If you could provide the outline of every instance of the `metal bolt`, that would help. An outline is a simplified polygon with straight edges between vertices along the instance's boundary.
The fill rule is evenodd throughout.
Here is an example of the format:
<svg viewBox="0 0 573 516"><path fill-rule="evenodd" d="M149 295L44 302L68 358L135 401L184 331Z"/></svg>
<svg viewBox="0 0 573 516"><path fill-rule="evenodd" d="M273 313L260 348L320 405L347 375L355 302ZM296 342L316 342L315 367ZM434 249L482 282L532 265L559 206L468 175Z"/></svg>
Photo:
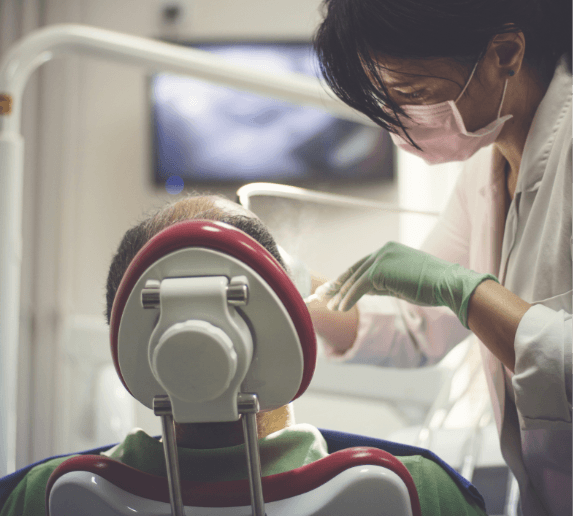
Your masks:
<svg viewBox="0 0 573 516"><path fill-rule="evenodd" d="M172 408L170 399L168 395L156 395L153 399L153 406L154 414L157 416L172 415Z"/></svg>
<svg viewBox="0 0 573 516"><path fill-rule="evenodd" d="M156 280L148 280L145 285L141 292L141 304L144 309L154 309L159 308L160 304L160 281Z"/></svg>
<svg viewBox="0 0 573 516"><path fill-rule="evenodd" d="M249 289L247 284L243 283L232 283L228 285L226 292L227 294L227 301L229 305L236 306L243 306L248 304L249 296Z"/></svg>
<svg viewBox="0 0 573 516"><path fill-rule="evenodd" d="M238 393L237 398L238 412L241 414L248 414L252 413L254 414L259 413L260 407L257 395L252 393Z"/></svg>

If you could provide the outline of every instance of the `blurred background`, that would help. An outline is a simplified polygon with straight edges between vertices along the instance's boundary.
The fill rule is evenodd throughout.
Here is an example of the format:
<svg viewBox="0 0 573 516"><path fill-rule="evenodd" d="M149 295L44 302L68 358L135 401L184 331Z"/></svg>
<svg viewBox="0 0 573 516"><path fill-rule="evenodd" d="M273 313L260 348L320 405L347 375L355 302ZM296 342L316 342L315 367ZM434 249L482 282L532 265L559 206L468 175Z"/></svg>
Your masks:
<svg viewBox="0 0 573 516"><path fill-rule="evenodd" d="M112 367L104 316L107 269L123 234L147 212L188 191L220 193L235 201L237 188L252 181L279 182L320 191L391 203L402 207L438 212L443 208L459 172L458 163L431 167L390 147L388 135L368 126L340 121L323 112L216 89L184 77L146 73L134 67L75 56L47 63L34 73L25 90L23 116L25 147L24 251L23 255L18 386L16 468L55 454L68 453L118 441L135 425L157 435L161 428L149 410L132 401L119 382ZM312 35L321 18L318 0L0 0L0 54L34 29L58 23L79 23L204 49L244 64L271 70L316 74L310 47ZM363 367L320 363L308 393L295 404L297 422L384 438L401 435L425 421L434 402L462 360L454 356L450 364L417 371L396 371ZM281 245L319 272L332 277L391 238L418 247L436 218L358 209L343 209L258 196L252 207L269 225ZM460 380L468 384L473 377L466 371Z"/></svg>

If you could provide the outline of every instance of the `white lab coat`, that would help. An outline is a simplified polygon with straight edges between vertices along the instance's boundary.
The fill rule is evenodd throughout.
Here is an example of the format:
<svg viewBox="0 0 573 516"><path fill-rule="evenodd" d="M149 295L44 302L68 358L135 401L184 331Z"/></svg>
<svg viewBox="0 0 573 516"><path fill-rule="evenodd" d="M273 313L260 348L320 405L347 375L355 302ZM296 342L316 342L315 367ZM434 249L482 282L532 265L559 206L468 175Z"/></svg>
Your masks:
<svg viewBox="0 0 573 516"><path fill-rule="evenodd" d="M564 62L560 62L548 90L535 115L525 146L514 198L505 221L503 158L490 147L482 150L467 162L446 208L422 248L429 253L479 272L495 274L504 286L533 305L520 322L515 339L516 362L513 376L480 341L480 348L504 458L519 482L523 516L571 516L572 456L571 440L572 304L572 218L571 209L572 175L571 169L572 81ZM356 343L337 360L393 366L412 367L436 362L469 334L449 309L420 307L388 297L366 296L359 301L359 327Z"/></svg>

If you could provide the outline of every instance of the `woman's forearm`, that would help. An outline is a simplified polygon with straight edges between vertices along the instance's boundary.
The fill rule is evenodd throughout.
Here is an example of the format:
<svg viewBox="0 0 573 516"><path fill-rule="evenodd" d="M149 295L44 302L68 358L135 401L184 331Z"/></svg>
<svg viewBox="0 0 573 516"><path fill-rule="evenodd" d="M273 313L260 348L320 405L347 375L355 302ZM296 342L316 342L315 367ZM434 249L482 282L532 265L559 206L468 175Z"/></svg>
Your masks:
<svg viewBox="0 0 573 516"><path fill-rule="evenodd" d="M496 282L491 280L486 280L477 287L471 297L468 308L468 326L498 359L514 373L515 364L515 352L514 345L515 335L520 321L531 305Z"/></svg>

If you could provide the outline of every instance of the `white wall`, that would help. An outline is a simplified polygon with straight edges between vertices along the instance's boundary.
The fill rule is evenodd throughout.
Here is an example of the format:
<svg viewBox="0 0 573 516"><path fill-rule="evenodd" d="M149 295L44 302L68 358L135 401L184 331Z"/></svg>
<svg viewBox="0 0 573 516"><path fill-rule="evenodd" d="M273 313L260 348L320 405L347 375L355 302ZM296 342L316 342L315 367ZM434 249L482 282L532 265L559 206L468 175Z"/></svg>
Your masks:
<svg viewBox="0 0 573 516"><path fill-rule="evenodd" d="M40 85L37 119L28 121L28 127L36 127L42 136L36 147L37 159L29 168L35 195L26 206L26 217L34 222L27 225L27 243L24 252L35 258L25 265L25 277L33 279L33 293L28 301L24 333L29 332L29 353L22 353L22 370L31 385L21 390L23 411L19 421L20 442L17 460L19 466L59 452L70 452L70 430L59 423L69 417L74 362L64 356L66 324L75 315L103 317L105 284L109 263L123 233L151 208L163 204L170 196L151 185L145 73L136 68L78 57L49 63L37 75ZM319 21L318 0L187 0L176 2L153 0L42 0L39 11L42 25L66 22L83 23L146 37L177 35L186 38L309 38ZM340 192L388 201L418 202L408 193L409 175L405 174L394 184L374 188L357 185ZM180 3L184 13L181 24L169 30L159 21L162 5ZM387 225L386 234L363 242L372 251L386 237L398 238L398 226ZM337 228L343 219L333 217L321 227L327 232ZM419 207L426 209L441 208L440 201ZM146 422L147 413L137 412L135 420ZM349 263L354 256L342 254L341 263ZM219 189L222 193L234 198L234 190ZM416 173L429 177L426 169L418 167ZM346 246L349 250L357 252L357 246Z"/></svg>
<svg viewBox="0 0 573 516"><path fill-rule="evenodd" d="M35 209L26 209L23 214L23 251L22 269L27 273L22 275L20 297L20 340L18 348L18 371L20 372L16 386L18 406L16 440L14 448L0 451L0 456L7 452L10 467L14 467L15 454L26 459L29 449L28 431L29 426L29 415L32 410L31 399L32 378L31 365L34 354L33 340L35 314L34 305L37 289L31 272L34 268L36 262L34 254L31 250L36 236L35 231L37 214ZM23 188L26 198L26 207L35 206L38 193L38 186L35 175L37 167L39 140L38 115L40 99L40 77L36 75L29 80L24 92L26 101L22 107L22 133L26 143L24 165L24 181ZM24 35L40 26L42 17L42 0L5 0L0 3L0 54L6 52L8 48ZM12 432L15 428L8 422L2 421L4 431ZM0 464L0 476L4 470L5 464ZM9 400L0 399L0 405Z"/></svg>

